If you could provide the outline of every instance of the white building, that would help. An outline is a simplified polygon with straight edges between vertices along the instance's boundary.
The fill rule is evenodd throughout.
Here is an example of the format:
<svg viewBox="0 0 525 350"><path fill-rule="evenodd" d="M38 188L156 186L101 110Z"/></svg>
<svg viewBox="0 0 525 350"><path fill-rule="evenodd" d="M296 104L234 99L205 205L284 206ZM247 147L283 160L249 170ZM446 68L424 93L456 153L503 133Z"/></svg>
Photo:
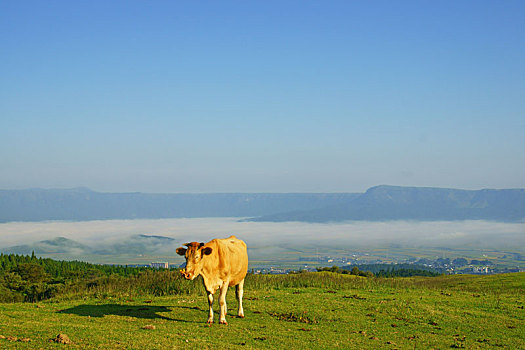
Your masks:
<svg viewBox="0 0 525 350"><path fill-rule="evenodd" d="M472 270L473 273L483 274L487 274L489 273L489 269L486 265L485 267L473 267Z"/></svg>
<svg viewBox="0 0 525 350"><path fill-rule="evenodd" d="M158 268L158 269L162 268L167 269L169 268L169 263L167 262L153 262L149 265L153 268Z"/></svg>

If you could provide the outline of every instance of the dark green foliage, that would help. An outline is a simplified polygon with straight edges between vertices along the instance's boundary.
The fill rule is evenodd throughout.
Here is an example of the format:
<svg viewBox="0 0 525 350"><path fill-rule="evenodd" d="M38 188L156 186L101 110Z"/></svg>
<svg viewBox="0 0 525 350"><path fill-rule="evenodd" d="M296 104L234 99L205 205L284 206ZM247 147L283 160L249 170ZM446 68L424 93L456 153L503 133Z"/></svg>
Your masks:
<svg viewBox="0 0 525 350"><path fill-rule="evenodd" d="M351 267L347 266L340 268L334 266L331 268L318 268L318 271L328 271L367 277L401 277L422 276L435 277L441 274L429 268L420 265L404 264L370 264L368 265L359 265Z"/></svg>
<svg viewBox="0 0 525 350"><path fill-rule="evenodd" d="M494 263L489 260L477 260L473 259L470 264L475 265L493 265Z"/></svg>
<svg viewBox="0 0 525 350"><path fill-rule="evenodd" d="M135 276L148 269L141 268L111 265L98 265L75 261L60 261L38 258L34 254L30 256L10 254L8 255L0 254L0 302L28 301L33 302L50 298L54 296L75 290L88 289L113 276L120 277L130 277Z"/></svg>
<svg viewBox="0 0 525 350"><path fill-rule="evenodd" d="M456 266L457 267L462 267L468 265L468 260L464 258L457 258L452 261L452 265Z"/></svg>
<svg viewBox="0 0 525 350"><path fill-rule="evenodd" d="M40 283L49 281L50 277L44 270L43 266L37 264L33 262L31 263L24 263L17 266L14 270L21 278L23 280L27 281L31 283Z"/></svg>
<svg viewBox="0 0 525 350"><path fill-rule="evenodd" d="M358 267L356 266L355 266L350 270L342 268L338 268L340 267L334 265L330 268L326 267L322 268L317 268L317 271L320 272L325 271L338 273L355 275L356 276L369 277L373 277L374 275L372 272L368 271L360 271Z"/></svg>
<svg viewBox="0 0 525 350"><path fill-rule="evenodd" d="M435 277L441 275L438 273L426 270L414 269L407 269L401 268L403 269L382 270L374 274L378 277L403 277L420 276Z"/></svg>
<svg viewBox="0 0 525 350"><path fill-rule="evenodd" d="M325 271L329 272L342 273L342 272L339 267L334 265L335 266L329 267L317 268L317 270L318 272Z"/></svg>
<svg viewBox="0 0 525 350"><path fill-rule="evenodd" d="M430 267L419 264L365 264L363 265L357 265L360 270L364 270L369 271L377 275L381 270L387 271L404 269L409 270L415 270L420 271L420 270L433 272L437 275L444 271L438 268Z"/></svg>

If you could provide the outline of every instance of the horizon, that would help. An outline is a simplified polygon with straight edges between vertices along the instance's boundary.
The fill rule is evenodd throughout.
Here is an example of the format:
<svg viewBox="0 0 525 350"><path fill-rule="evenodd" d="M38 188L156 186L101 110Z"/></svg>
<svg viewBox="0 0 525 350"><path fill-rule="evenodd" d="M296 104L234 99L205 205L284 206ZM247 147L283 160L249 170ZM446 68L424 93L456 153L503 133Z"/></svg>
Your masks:
<svg viewBox="0 0 525 350"><path fill-rule="evenodd" d="M525 190L525 188L486 188L472 189L443 187L421 186L405 186L382 184L369 187L362 191L356 192L241 192L237 191L229 192L152 192L130 191L119 192L109 191L102 191L84 186L80 186L59 188L45 188L39 187L17 188L0 188L0 191L29 191L33 190L50 191L86 191L98 193L114 194L125 193L154 194L365 194L368 190L379 187L409 188L428 189L459 190L457 191L488 191L511 190Z"/></svg>
<svg viewBox="0 0 525 350"><path fill-rule="evenodd" d="M182 193L359 193L377 184L464 189L525 188L525 64L525 1L445 1L313 2L293 1L246 3L232 1L187 3L183 2L93 1L82 3L61 0L49 1L0 1L1 84L0 91L0 188L68 188L84 186L103 192Z"/></svg>

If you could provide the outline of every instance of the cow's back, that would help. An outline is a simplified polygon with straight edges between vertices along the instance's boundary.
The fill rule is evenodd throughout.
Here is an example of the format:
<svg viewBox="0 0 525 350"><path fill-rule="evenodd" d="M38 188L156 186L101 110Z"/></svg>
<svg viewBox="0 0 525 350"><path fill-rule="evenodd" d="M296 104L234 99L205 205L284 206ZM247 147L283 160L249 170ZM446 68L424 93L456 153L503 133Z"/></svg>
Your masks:
<svg viewBox="0 0 525 350"><path fill-rule="evenodd" d="M221 277L230 279L229 285L232 286L236 285L244 279L247 273L248 267L248 262L247 247L245 243L234 236L223 239L216 239L208 243L211 243L215 241L218 251L218 263Z"/></svg>

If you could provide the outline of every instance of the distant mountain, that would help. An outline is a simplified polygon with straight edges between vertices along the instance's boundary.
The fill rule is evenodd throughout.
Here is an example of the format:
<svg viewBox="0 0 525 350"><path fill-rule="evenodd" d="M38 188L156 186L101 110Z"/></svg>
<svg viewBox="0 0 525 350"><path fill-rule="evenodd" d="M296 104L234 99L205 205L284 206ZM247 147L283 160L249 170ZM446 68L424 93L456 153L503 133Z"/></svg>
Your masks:
<svg viewBox="0 0 525 350"><path fill-rule="evenodd" d="M419 220L423 221L442 220L485 220L509 222L518 222L525 221L525 189L517 189L493 190L488 189L475 191L452 189L386 186L384 185L371 188L347 203L331 205L318 209L292 211L248 219L248 221L268 221L275 222L292 221L315 222L334 222L350 220L384 221L393 220Z"/></svg>
<svg viewBox="0 0 525 350"><path fill-rule="evenodd" d="M297 210L310 210L349 202L359 195L350 193L310 193L270 194L266 193L242 194L156 194L134 193L102 193L83 188L51 190L43 189L13 190L0 190L0 222L22 221L69 220L73 221L114 219L163 218L224 217L246 217L261 216Z"/></svg>
<svg viewBox="0 0 525 350"><path fill-rule="evenodd" d="M62 254L75 256L90 255L116 255L129 254L133 255L146 254L160 255L167 254L174 254L175 249L179 246L175 239L167 237L150 235L134 235L111 242L92 246L86 245L64 237L57 237L53 239L40 241L28 244L9 247L0 249L2 252L7 254L12 253L17 254L30 255L33 251L38 255Z"/></svg>
<svg viewBox="0 0 525 350"><path fill-rule="evenodd" d="M366 220L375 221L398 220L486 220L512 222L525 221L525 189L488 190L488 189L475 191L455 189L383 186L370 187L365 193L286 193L270 194L266 193L178 194L112 193L102 193L83 188L56 190L33 189L27 190L0 190L0 222L17 221L70 220L74 221L113 219L223 217L251 217L246 221L272 221L335 222L349 220Z"/></svg>
<svg viewBox="0 0 525 350"><path fill-rule="evenodd" d="M94 254L108 255L129 254L137 255L142 254L154 254L159 255L170 254L174 254L175 250L181 243L172 238L162 236L148 235L144 235L136 235L130 236L125 239L119 240L107 245L98 246L93 249Z"/></svg>
<svg viewBox="0 0 525 350"><path fill-rule="evenodd" d="M91 248L73 240L62 237L57 237L53 239L40 241L30 244L20 245L2 249L2 253L9 253L25 255L30 255L33 251L37 254L67 254L90 253Z"/></svg>

